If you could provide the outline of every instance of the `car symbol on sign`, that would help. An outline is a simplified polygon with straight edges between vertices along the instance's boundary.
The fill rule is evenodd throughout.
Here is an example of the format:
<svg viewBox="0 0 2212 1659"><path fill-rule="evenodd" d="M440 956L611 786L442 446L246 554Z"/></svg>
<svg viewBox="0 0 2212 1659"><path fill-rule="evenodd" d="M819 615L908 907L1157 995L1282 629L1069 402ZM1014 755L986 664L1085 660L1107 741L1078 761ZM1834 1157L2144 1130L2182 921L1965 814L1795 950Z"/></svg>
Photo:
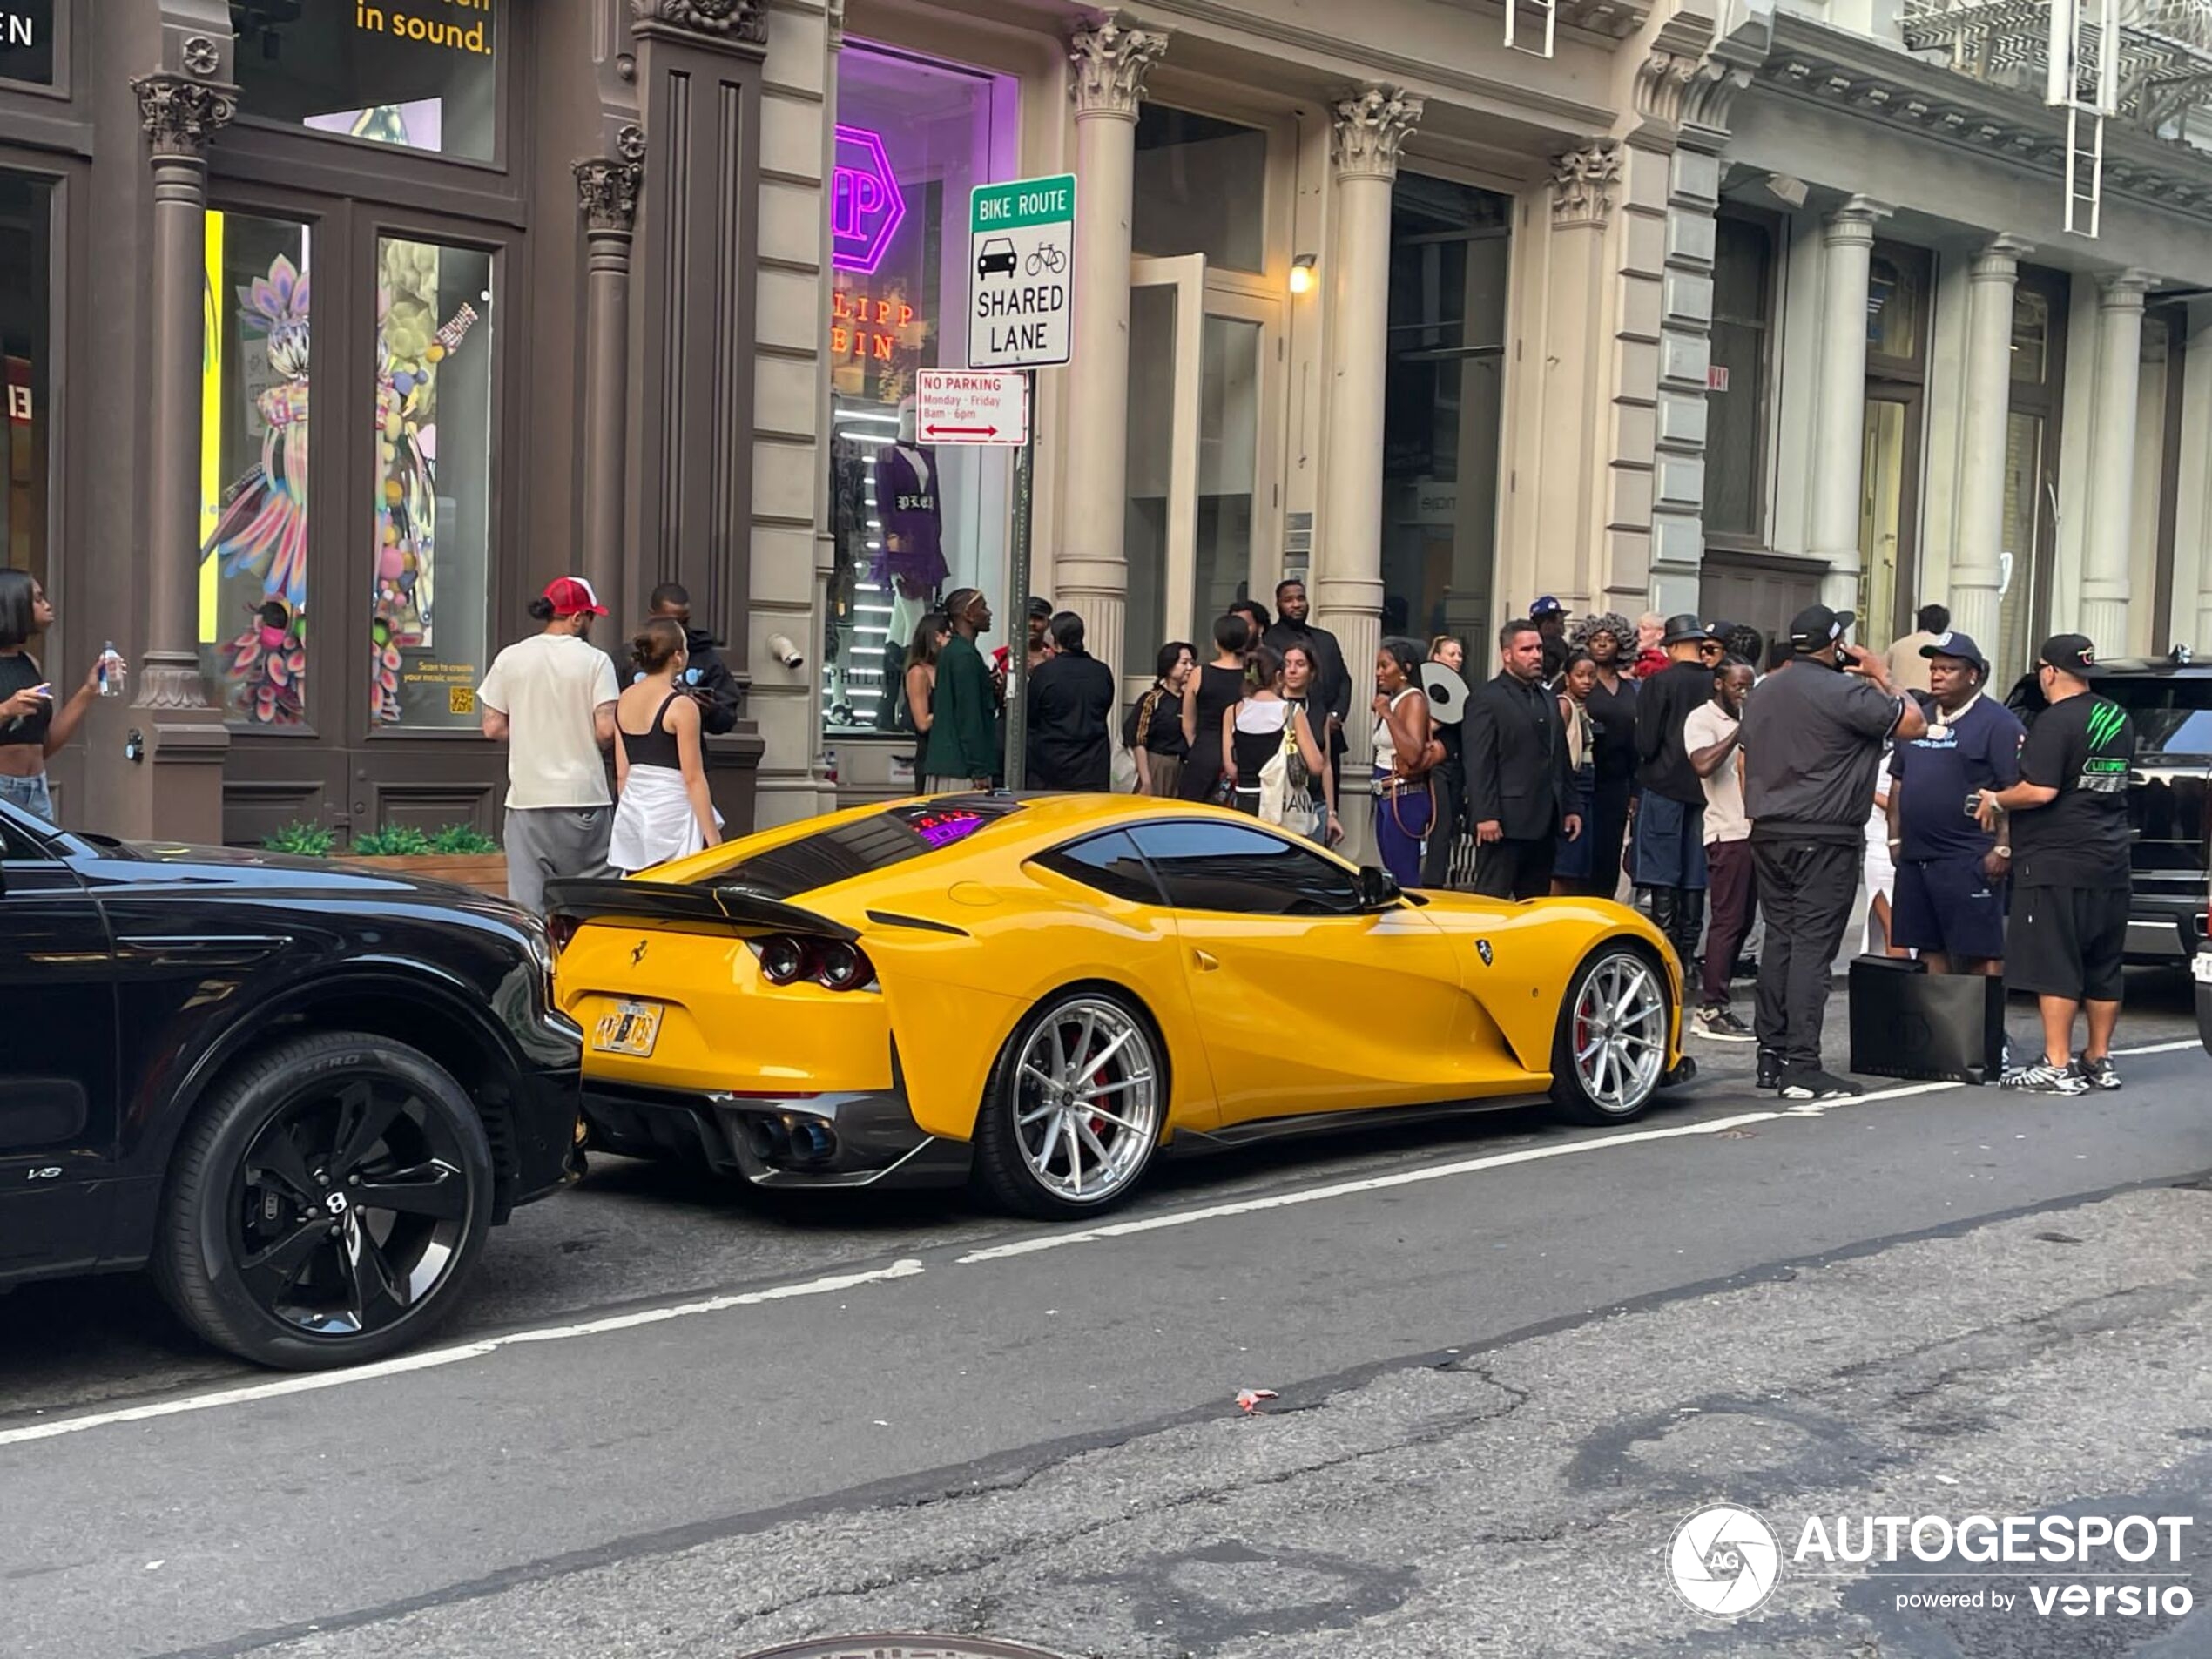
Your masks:
<svg viewBox="0 0 2212 1659"><path fill-rule="evenodd" d="M981 280L996 273L1012 277L1017 273L1019 261L1011 239L1002 237L992 237L984 242L977 260L977 279Z"/></svg>

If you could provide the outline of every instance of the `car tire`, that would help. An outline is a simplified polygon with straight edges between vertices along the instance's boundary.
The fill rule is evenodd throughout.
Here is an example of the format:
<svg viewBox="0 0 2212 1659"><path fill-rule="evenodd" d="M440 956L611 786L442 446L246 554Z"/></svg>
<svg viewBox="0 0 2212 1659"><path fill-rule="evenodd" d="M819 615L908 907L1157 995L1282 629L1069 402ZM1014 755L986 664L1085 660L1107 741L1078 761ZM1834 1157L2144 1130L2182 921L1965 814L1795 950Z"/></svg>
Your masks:
<svg viewBox="0 0 2212 1659"><path fill-rule="evenodd" d="M1096 987L1073 987L1044 999L1019 1022L995 1064L978 1117L974 1139L974 1178L982 1193L1002 1208L1043 1220L1093 1217L1123 1201L1136 1188L1158 1147L1168 1104L1168 1078L1163 1046L1150 1017L1119 992Z"/></svg>
<svg viewBox="0 0 2212 1659"><path fill-rule="evenodd" d="M419 1050L379 1036L327 1032L288 1041L254 1053L219 1080L198 1109L172 1157L152 1264L158 1289L180 1318L208 1343L260 1365L311 1371L371 1361L423 1339L455 1311L481 1256L494 1202L493 1160L484 1127L467 1093L448 1072Z"/></svg>
<svg viewBox="0 0 2212 1659"><path fill-rule="evenodd" d="M1672 1017L1665 974L1651 954L1627 941L1612 940L1592 953L1573 975L1561 1008L1554 1049L1552 1099L1556 1111L1569 1122L1607 1126L1633 1121L1647 1112L1667 1076Z"/></svg>

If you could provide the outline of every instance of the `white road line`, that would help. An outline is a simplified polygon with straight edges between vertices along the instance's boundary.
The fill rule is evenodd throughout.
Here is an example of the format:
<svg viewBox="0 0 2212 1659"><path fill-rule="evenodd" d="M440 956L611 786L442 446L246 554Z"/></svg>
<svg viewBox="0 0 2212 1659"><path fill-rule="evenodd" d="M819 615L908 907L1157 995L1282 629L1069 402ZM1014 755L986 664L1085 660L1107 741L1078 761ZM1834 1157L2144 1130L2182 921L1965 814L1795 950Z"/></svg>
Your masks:
<svg viewBox="0 0 2212 1659"><path fill-rule="evenodd" d="M0 1430L0 1447L31 1442L118 1424L137 1422L326 1389L441 1367L484 1357L504 1347L610 1333L666 1321L793 1298L825 1295L920 1275L926 1270L920 1261L907 1258L881 1269L831 1276L561 1325L541 1327L336 1371L296 1375L214 1392Z"/></svg>

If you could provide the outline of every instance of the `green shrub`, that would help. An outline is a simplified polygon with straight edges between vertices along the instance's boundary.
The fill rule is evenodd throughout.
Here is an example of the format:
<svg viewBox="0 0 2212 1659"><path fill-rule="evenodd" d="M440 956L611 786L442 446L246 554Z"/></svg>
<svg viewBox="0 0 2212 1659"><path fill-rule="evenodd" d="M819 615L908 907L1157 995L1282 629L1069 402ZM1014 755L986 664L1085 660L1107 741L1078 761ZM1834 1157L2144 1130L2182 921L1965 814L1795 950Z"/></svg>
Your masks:
<svg viewBox="0 0 2212 1659"><path fill-rule="evenodd" d="M309 822L296 821L284 826L264 840L262 846L266 851L301 857L318 858L329 856L334 843L334 833L327 827Z"/></svg>
<svg viewBox="0 0 2212 1659"><path fill-rule="evenodd" d="M357 835L353 840L351 850L355 855L365 857L408 857L427 855L433 850L429 836L418 827L404 825L387 825L378 829Z"/></svg>
<svg viewBox="0 0 2212 1659"><path fill-rule="evenodd" d="M501 851L499 842L468 824L457 823L443 826L432 833L429 840L431 851L438 854L449 856L496 854Z"/></svg>

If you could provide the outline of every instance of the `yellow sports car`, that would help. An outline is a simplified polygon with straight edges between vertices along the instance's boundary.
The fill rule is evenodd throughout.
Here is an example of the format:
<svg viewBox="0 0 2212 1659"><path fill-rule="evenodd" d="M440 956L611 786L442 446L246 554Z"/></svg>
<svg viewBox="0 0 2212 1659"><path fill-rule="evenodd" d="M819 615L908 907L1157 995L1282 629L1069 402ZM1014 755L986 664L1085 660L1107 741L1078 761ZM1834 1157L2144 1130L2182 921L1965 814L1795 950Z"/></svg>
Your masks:
<svg viewBox="0 0 2212 1659"><path fill-rule="evenodd" d="M1581 898L1508 903L1454 893L1400 893L1391 880L1230 810L1136 797L969 795L870 806L755 834L633 880L549 883L561 1006L586 1032L585 1109L593 1143L633 1156L686 1156L766 1186L914 1184L975 1180L1008 1207L1047 1218L1094 1215L1129 1193L1163 1148L1179 1153L1340 1123L1347 1114L1551 1103L1576 1122L1614 1124L1640 1116L1662 1085L1689 1076L1679 1052L1680 968L1659 933L1631 908Z"/></svg>

